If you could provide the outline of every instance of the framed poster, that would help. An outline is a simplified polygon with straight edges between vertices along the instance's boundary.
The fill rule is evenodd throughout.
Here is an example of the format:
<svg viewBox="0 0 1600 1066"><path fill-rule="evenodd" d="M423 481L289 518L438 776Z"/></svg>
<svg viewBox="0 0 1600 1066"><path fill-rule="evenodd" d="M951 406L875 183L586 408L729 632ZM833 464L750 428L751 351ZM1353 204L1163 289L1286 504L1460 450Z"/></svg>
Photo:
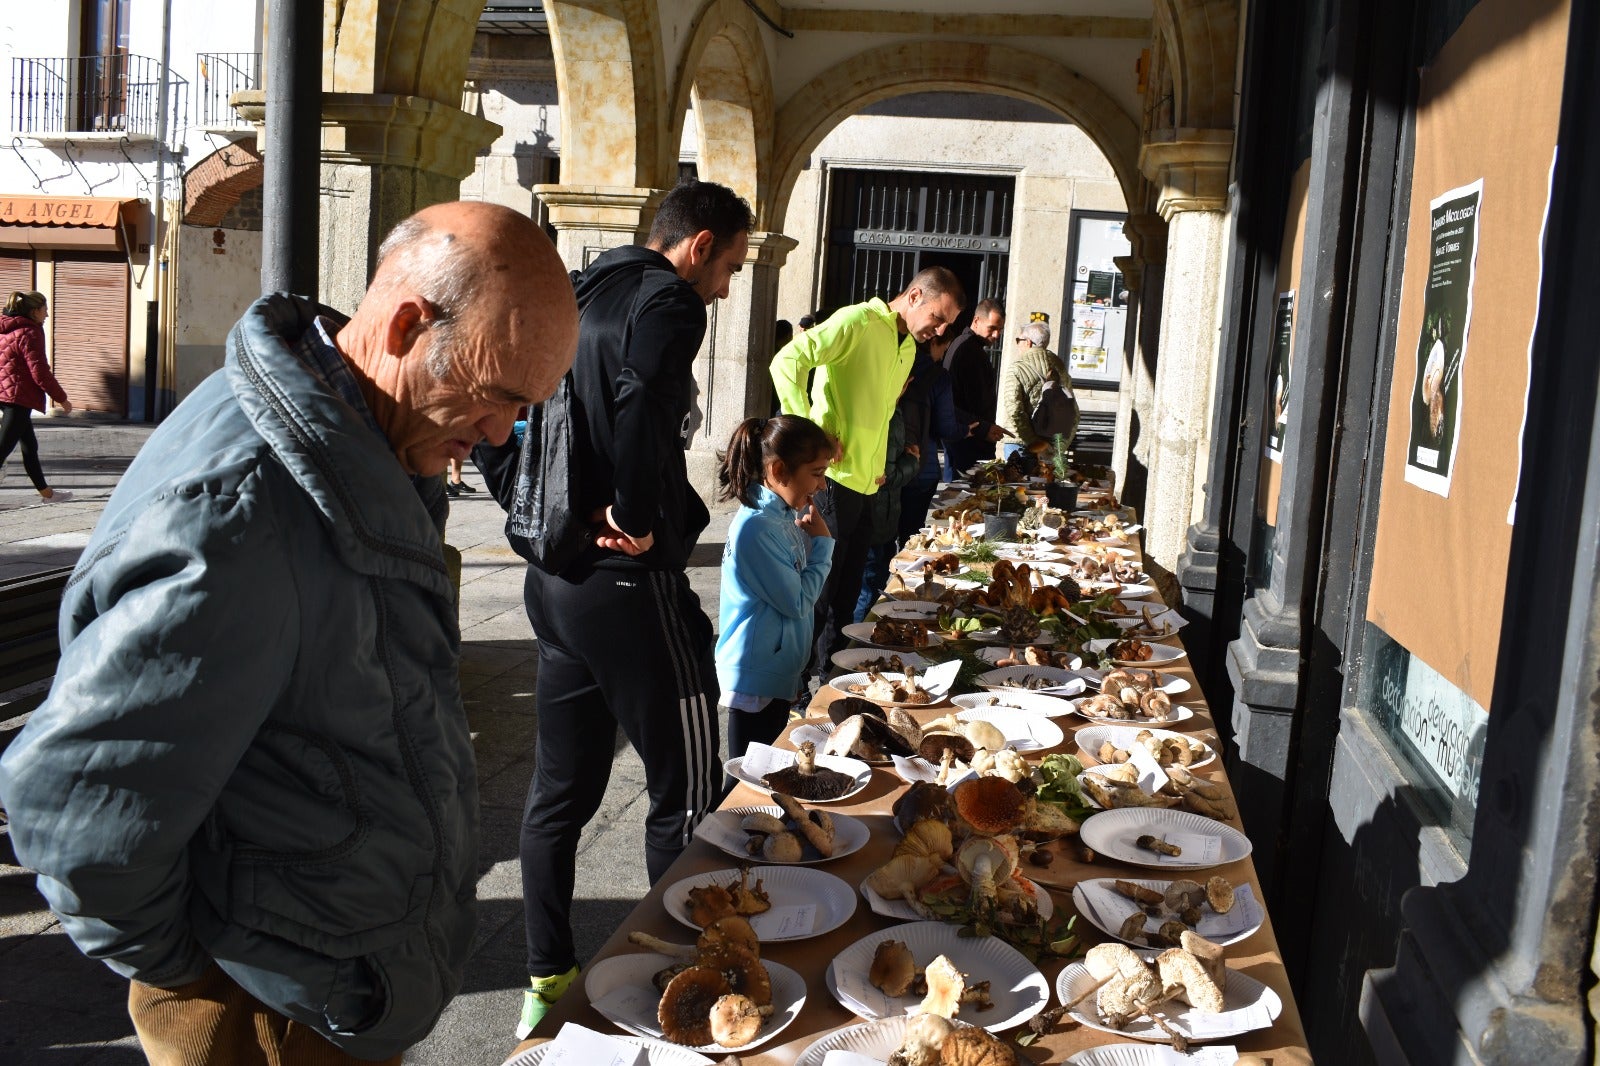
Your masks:
<svg viewBox="0 0 1600 1066"><path fill-rule="evenodd" d="M1423 319L1416 350L1416 375L1410 403L1410 427L1404 476L1407 483L1448 498L1462 427L1462 374L1472 313L1472 296L1478 248L1478 231L1483 183L1481 179L1446 192L1430 201L1430 257L1424 294Z"/></svg>
<svg viewBox="0 0 1600 1066"><path fill-rule="evenodd" d="M1291 356L1293 332L1295 291L1291 290L1279 294L1274 321L1273 346L1270 359L1271 375L1269 386L1272 409L1267 431L1266 454L1273 462L1281 464L1287 428L1292 362Z"/></svg>

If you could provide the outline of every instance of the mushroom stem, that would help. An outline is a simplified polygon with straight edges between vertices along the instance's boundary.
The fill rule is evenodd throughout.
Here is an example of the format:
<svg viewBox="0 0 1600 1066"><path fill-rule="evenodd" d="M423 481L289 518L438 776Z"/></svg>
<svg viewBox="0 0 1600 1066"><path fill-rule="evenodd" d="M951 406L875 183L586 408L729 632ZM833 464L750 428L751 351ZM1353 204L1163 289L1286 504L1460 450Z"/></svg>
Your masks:
<svg viewBox="0 0 1600 1066"><path fill-rule="evenodd" d="M1172 997L1167 997L1161 1000L1147 1003L1141 1001L1137 1005L1152 1022L1168 1036L1171 1046L1181 1054L1187 1050L1188 1044L1188 1037L1174 1029L1163 1019L1153 1012L1163 1004L1170 1001Z"/></svg>
<svg viewBox="0 0 1600 1066"><path fill-rule="evenodd" d="M1064 1005L1063 1010L1069 1012L1098 992L1100 988L1117 975L1114 973L1106 978L1096 981L1085 991L1071 1002Z"/></svg>
<svg viewBox="0 0 1600 1066"><path fill-rule="evenodd" d="M699 953L694 945L681 945L665 941L647 933L636 931L630 933L628 938L630 942L668 956L679 958L693 958Z"/></svg>

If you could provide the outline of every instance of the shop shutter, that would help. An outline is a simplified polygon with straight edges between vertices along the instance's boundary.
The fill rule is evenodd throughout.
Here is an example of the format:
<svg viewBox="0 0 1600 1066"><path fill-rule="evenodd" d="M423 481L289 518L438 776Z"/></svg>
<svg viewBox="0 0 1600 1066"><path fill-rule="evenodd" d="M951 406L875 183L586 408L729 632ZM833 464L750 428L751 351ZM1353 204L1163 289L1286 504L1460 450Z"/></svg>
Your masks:
<svg viewBox="0 0 1600 1066"><path fill-rule="evenodd" d="M30 290L35 288L33 277L33 253L29 250L0 249L0 303L12 292L19 290Z"/></svg>
<svg viewBox="0 0 1600 1066"><path fill-rule="evenodd" d="M56 254L54 296L50 306L54 372L76 408L125 417L127 400L128 267L121 254Z"/></svg>

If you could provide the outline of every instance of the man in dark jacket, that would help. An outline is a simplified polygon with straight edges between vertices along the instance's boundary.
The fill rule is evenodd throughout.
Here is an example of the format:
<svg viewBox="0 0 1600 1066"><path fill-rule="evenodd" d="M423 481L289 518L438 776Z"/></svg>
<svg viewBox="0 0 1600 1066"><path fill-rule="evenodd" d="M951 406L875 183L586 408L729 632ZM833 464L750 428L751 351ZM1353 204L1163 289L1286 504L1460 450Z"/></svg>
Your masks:
<svg viewBox="0 0 1600 1066"><path fill-rule="evenodd" d="M970 325L952 343L943 361L951 376L951 390L955 406L968 414L969 420L979 421L982 425L969 426L969 433L957 438L946 438L946 477L951 478L985 458L994 459L994 445L1004 434L993 434L998 398L997 381L986 349L1003 333L1004 313L996 299L986 298L977 305Z"/></svg>
<svg viewBox="0 0 1600 1066"><path fill-rule="evenodd" d="M682 435L693 392L692 364L706 331L708 304L727 294L731 277L742 268L754 219L746 202L720 184L688 181L668 194L658 210L646 246L611 248L577 277L575 288L583 316L572 381L574 499L578 513L591 515L597 527L591 546L555 572L529 566L524 599L539 645L537 756L520 835L531 989L526 992L518 1036L530 1033L577 974L570 919L579 835L604 798L618 724L643 761L651 800L646 823L646 861L654 883L689 842L697 822L720 798L721 774L712 627L684 573L687 559L710 515L688 481Z"/></svg>
<svg viewBox="0 0 1600 1066"><path fill-rule="evenodd" d="M128 1011L152 1063L315 1064L392 1061L425 1036L460 985L474 938L479 803L472 745L458 685L457 597L444 559L442 471L482 439L505 440L521 406L548 397L572 360L578 317L559 257L525 215L481 203L434 205L403 223L383 242L374 279L353 318L281 293L258 300L229 334L225 367L201 383L153 434L116 487L63 598L61 662L49 697L0 760L0 787L18 857L39 872L39 887L80 949L132 979Z"/></svg>

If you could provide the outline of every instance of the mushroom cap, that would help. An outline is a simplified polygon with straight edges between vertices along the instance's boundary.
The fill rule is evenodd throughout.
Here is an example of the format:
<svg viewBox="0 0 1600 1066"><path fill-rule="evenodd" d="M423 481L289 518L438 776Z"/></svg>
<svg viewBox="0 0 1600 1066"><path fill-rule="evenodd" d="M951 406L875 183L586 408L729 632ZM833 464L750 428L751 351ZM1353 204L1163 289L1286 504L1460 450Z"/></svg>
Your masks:
<svg viewBox="0 0 1600 1066"><path fill-rule="evenodd" d="M728 982L719 970L708 967L696 966L686 969L673 978L664 991L658 1009L658 1019L665 1038L674 1043L695 1046L711 1043L713 1039L709 1018L713 1005L730 991Z"/></svg>
<svg viewBox="0 0 1600 1066"><path fill-rule="evenodd" d="M916 753L917 749L906 735L885 720L867 717L863 715L858 718L862 723L861 731L864 740L884 755L908 757ZM920 740L920 731L916 738Z"/></svg>
<svg viewBox="0 0 1600 1066"><path fill-rule="evenodd" d="M947 956L940 954L926 966L924 973L928 988L928 993L918 1008L917 1013L934 1014L951 1019L959 1009L961 997L965 989L965 978Z"/></svg>
<svg viewBox="0 0 1600 1066"><path fill-rule="evenodd" d="M918 754L923 758L936 763L941 761L944 750L949 749L955 753L955 757L963 762L970 761L976 750L974 745L964 736L952 733L940 732L924 732L919 745Z"/></svg>
<svg viewBox="0 0 1600 1066"><path fill-rule="evenodd" d="M1213 910L1219 914L1227 914L1233 907L1235 900L1235 893L1233 885L1220 875L1215 875L1208 879L1205 888L1206 896Z"/></svg>
<svg viewBox="0 0 1600 1066"><path fill-rule="evenodd" d="M723 1047L734 1048L742 1047L752 1042L759 1033L762 1022L761 1014L756 1004L746 996L735 993L719 997L713 1004L709 1012L708 1021L710 1032L715 1042Z"/></svg>
<svg viewBox="0 0 1600 1066"><path fill-rule="evenodd" d="M1006 739L1004 732L989 721L975 720L963 723L962 733L974 746L996 751L1005 747Z"/></svg>
<svg viewBox="0 0 1600 1066"><path fill-rule="evenodd" d="M897 997L906 994L915 979L916 971L914 956L906 944L899 940L886 940L879 943L869 968L869 982L887 995Z"/></svg>
<svg viewBox="0 0 1600 1066"><path fill-rule="evenodd" d="M836 724L841 724L849 718L859 715L863 715L880 720L885 719L885 710L873 702L858 696L845 696L830 702L828 709L828 717Z"/></svg>
<svg viewBox="0 0 1600 1066"><path fill-rule="evenodd" d="M954 793L955 804L962 819L979 833L994 835L1007 832L1021 824L1026 814L1025 798L1016 785L1002 777L988 776L967 780L957 787Z"/></svg>
<svg viewBox="0 0 1600 1066"><path fill-rule="evenodd" d="M957 815L948 789L926 782L919 782L912 785L910 789L894 802L893 811L896 827L904 834L912 825L926 817L949 822Z"/></svg>
<svg viewBox="0 0 1600 1066"><path fill-rule="evenodd" d="M720 971L733 993L747 997L759 1007L772 1002L772 992L770 974L754 952L741 948L725 946L701 953L695 964Z"/></svg>
<svg viewBox="0 0 1600 1066"><path fill-rule="evenodd" d="M1015 1066L1018 1058L1009 1046L982 1028L975 1026L955 1029L946 1036L941 1047L941 1066Z"/></svg>
<svg viewBox="0 0 1600 1066"><path fill-rule="evenodd" d="M1162 984L1168 990L1176 990L1178 995L1197 1009L1205 1013L1222 1013L1225 1009L1225 998L1222 988L1209 974L1201 961L1190 952L1174 947L1162 953L1156 960Z"/></svg>
<svg viewBox="0 0 1600 1066"><path fill-rule="evenodd" d="M1223 947L1203 937L1191 930L1186 929L1179 935L1179 946L1199 960L1212 980L1220 987L1225 986L1226 980L1225 952Z"/></svg>
<svg viewBox="0 0 1600 1066"><path fill-rule="evenodd" d="M711 952L718 949L741 949L759 957L760 940L746 917L739 915L730 915L716 920L705 927L697 941L697 949L702 952Z"/></svg>
<svg viewBox="0 0 1600 1066"><path fill-rule="evenodd" d="M1189 879L1178 879L1171 882L1164 891L1164 902L1169 911L1176 912L1191 907L1198 906L1206 901L1206 889L1198 883Z"/></svg>

